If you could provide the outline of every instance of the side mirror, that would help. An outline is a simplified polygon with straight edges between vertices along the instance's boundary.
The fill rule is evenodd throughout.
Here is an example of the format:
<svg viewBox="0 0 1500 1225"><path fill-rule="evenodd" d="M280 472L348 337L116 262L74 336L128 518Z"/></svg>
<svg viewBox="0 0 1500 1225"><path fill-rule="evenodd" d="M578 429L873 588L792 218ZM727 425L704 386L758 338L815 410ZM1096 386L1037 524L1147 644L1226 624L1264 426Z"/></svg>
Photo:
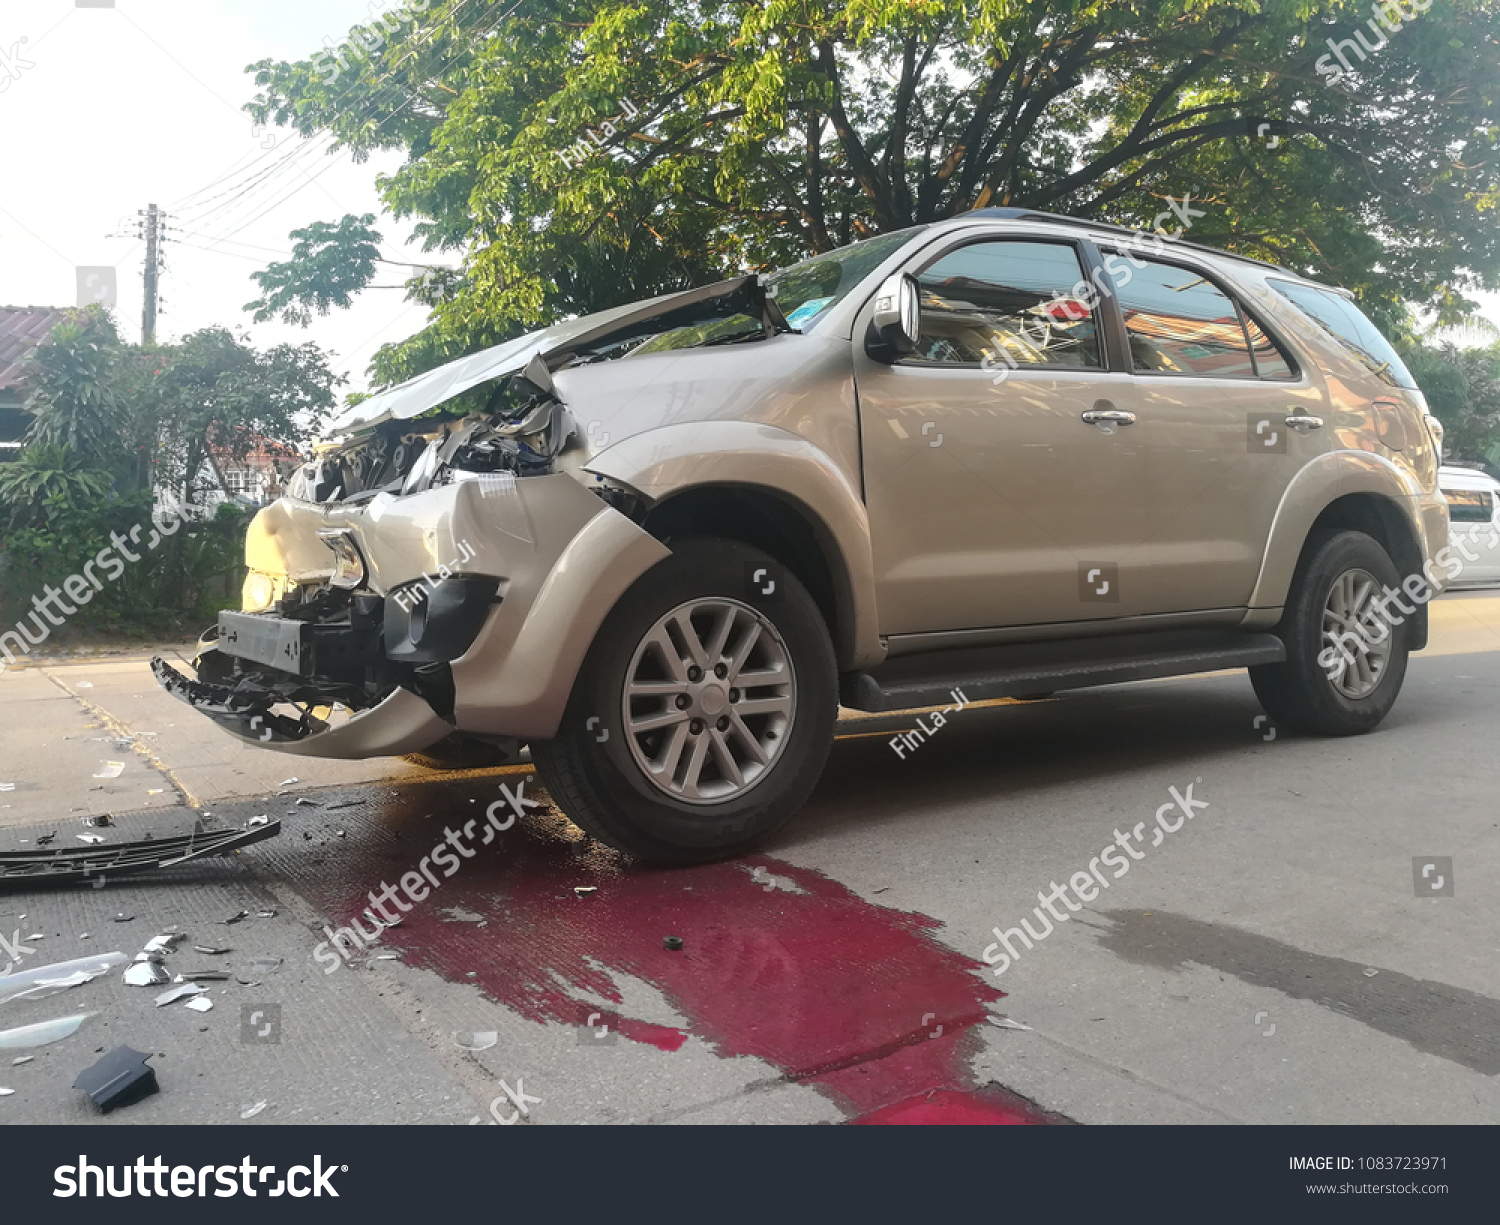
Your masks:
<svg viewBox="0 0 1500 1225"><path fill-rule="evenodd" d="M914 350L920 341L920 292L918 280L910 273L898 273L887 279L877 292L870 330L866 343L867 352L876 360L891 361Z"/></svg>

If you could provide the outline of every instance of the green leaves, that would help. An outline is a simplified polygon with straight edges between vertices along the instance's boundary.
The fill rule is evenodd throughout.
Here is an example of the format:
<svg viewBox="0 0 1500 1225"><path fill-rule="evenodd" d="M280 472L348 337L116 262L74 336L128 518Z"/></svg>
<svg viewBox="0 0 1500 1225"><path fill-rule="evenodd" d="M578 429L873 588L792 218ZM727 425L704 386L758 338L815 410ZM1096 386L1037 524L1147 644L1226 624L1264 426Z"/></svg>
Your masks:
<svg viewBox="0 0 1500 1225"><path fill-rule="evenodd" d="M372 228L375 218L371 213L362 217L346 216L334 226L320 221L289 235L294 241L292 261L272 263L265 270L252 275L265 293L243 309L254 312L254 321L263 323L279 315L284 323L309 327L312 310L325 317L334 307L348 308L354 294L371 282L379 256L380 234Z"/></svg>
<svg viewBox="0 0 1500 1225"><path fill-rule="evenodd" d="M1409 21L1335 89L1316 68L1331 39L1347 39L1369 8L1345 0L910 0L536 0L512 11L512 0L473 0L416 14L366 63L329 84L312 64L257 64L257 118L276 117L309 134L325 126L358 156L377 148L403 148L408 161L380 184L386 205L428 245L462 263L421 335L377 355L375 377L385 382L556 319L754 269L772 268L859 237L954 216L984 205L1012 205L1148 226L1168 195L1209 200L1210 213L1190 235L1354 287L1373 312L1395 319L1404 301L1462 313L1473 290L1500 285L1500 233L1486 214L1500 198L1500 159L1494 158L1500 17L1494 0L1450 0ZM257 311L331 309L360 282L327 245L275 272ZM583 140L589 155L562 157Z"/></svg>

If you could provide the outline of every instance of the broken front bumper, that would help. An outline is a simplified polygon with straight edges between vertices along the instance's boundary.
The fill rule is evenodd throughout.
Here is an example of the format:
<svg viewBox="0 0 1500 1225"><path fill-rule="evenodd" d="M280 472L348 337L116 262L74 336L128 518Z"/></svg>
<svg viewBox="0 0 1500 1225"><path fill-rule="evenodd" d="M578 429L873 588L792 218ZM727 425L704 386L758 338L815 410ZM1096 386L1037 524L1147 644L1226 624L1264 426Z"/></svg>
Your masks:
<svg viewBox="0 0 1500 1225"><path fill-rule="evenodd" d="M493 483L466 481L403 497L381 495L364 505L319 504L283 499L260 513L252 525L245 555L252 576L265 576L276 590L317 587L322 593L317 617L302 609L223 614L217 644L200 656L197 679L189 679L159 659L152 667L163 686L238 737L282 752L347 759L421 752L454 732L532 740L555 735L579 666L605 615L630 585L670 551L566 473ZM341 593L331 591L330 535L353 544L365 569L360 587ZM327 708L337 704L356 711L339 722Z"/></svg>

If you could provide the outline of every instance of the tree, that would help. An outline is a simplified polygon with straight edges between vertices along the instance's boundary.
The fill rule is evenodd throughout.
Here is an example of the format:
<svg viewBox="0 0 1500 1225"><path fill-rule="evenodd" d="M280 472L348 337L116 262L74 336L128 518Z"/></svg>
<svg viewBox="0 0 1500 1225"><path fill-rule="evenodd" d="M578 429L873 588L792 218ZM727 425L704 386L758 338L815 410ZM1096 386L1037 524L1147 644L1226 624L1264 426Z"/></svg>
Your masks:
<svg viewBox="0 0 1500 1225"><path fill-rule="evenodd" d="M421 334L376 356L376 380L387 382L547 321L748 269L777 266L860 237L1003 204L1150 226L1167 196L1191 195L1206 212L1190 235L1350 286L1387 322L1401 315L1403 299L1451 316L1468 308L1467 294L1500 283L1495 57L1500 21L1495 0L1445 0L1381 30L1364 0L783 0L749 5L712 0L428 0L350 38L371 50L352 57L252 64L261 93L248 108L256 119L334 135L329 151L401 150L407 163L379 186L397 218L413 218L428 249L459 253L464 267ZM349 292L347 276L320 292Z"/></svg>
<svg viewBox="0 0 1500 1225"><path fill-rule="evenodd" d="M329 369L326 354L315 345L281 345L260 352L225 329L211 326L160 352L161 372L141 401L140 416L151 420L157 430L155 480L158 486L176 491L187 505L198 504L202 491L198 483L211 449L225 458L242 459L264 438L287 443L312 435L335 402L334 388L344 380Z"/></svg>
<svg viewBox="0 0 1500 1225"><path fill-rule="evenodd" d="M291 233L294 244L292 261L272 264L253 276L264 292L262 297L246 306L258 323L280 316L284 322L305 327L311 323L310 307L326 317L333 307L349 308L353 293L369 284L379 258L380 234L371 228L375 219L371 213L361 217L347 216L337 225L319 222Z"/></svg>
<svg viewBox="0 0 1500 1225"><path fill-rule="evenodd" d="M34 418L23 439L31 448L42 448L48 461L66 452L74 463L87 467L107 467L118 455L122 415L115 382L120 360L119 337L112 320L100 307L72 312L31 355L27 377L33 387L22 407Z"/></svg>
<svg viewBox="0 0 1500 1225"><path fill-rule="evenodd" d="M1454 460L1500 465L1500 343L1478 348L1461 348L1451 342L1435 345L1404 345L1402 355L1425 394L1431 410L1445 426L1445 455Z"/></svg>

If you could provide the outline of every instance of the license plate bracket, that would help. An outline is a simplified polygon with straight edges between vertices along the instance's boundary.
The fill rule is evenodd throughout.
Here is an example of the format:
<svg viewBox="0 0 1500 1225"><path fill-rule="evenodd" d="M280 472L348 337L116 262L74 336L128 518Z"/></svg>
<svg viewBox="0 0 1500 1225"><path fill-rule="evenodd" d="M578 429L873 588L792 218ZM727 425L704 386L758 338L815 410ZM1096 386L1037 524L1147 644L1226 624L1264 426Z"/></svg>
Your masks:
<svg viewBox="0 0 1500 1225"><path fill-rule="evenodd" d="M217 647L224 654L273 667L300 676L309 675L311 659L310 624L283 618L222 611L219 616Z"/></svg>

